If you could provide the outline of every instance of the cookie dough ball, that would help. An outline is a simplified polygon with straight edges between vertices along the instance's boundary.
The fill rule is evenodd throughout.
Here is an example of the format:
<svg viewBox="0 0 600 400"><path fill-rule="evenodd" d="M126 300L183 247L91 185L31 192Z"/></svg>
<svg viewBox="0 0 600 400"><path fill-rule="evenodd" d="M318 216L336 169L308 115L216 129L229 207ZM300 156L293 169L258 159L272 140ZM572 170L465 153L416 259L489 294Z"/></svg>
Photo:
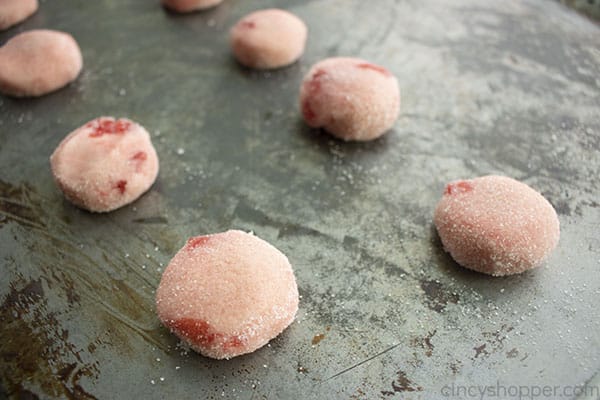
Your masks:
<svg viewBox="0 0 600 400"><path fill-rule="evenodd" d="M365 141L372 140L382 135L394 125L400 111L400 93L397 79L385 68L357 58L330 58L319 62L312 67L304 78L300 91L300 108L305 121L311 127L321 127L336 137L348 141Z"/></svg>
<svg viewBox="0 0 600 400"><path fill-rule="evenodd" d="M0 30L4 30L25 20L37 11L38 7L38 0L0 0Z"/></svg>
<svg viewBox="0 0 600 400"><path fill-rule="evenodd" d="M141 125L127 119L117 119L110 117L100 117L89 122L69 134L59 145L50 158L52 172L56 182L68 200L80 207L93 212L106 212L116 209L134 201L150 188L157 176L159 167L158 158L148 133Z"/></svg>
<svg viewBox="0 0 600 400"><path fill-rule="evenodd" d="M222 359L253 352L281 333L293 320L297 311L299 299L297 286L291 266L285 255L268 243L251 234L235 230L222 233L190 238L187 243L174 257L164 272L157 290L156 299L157 314L162 323L196 351L207 357Z"/></svg>
<svg viewBox="0 0 600 400"><path fill-rule="evenodd" d="M233 52L237 60L242 64L248 67L258 69L275 69L291 64L300 58L304 51L307 35L307 28L303 21L295 15L281 9L267 9L250 13L237 22L230 31L230 41Z"/></svg>
<svg viewBox="0 0 600 400"><path fill-rule="evenodd" d="M501 176L485 176L474 179L455 181L447 185L443 196L435 209L434 222L445 249L461 266L495 276L512 275L539 266L542 262L557 245L559 238L559 221L552 205L540 194L525 184L510 178Z"/></svg>
<svg viewBox="0 0 600 400"><path fill-rule="evenodd" d="M67 33L49 30L32 30L17 35L8 41L4 46L0 47L0 92L9 95L18 97L33 96L40 96L56 90L75 80L81 71L83 62L80 49L73 37Z"/></svg>
<svg viewBox="0 0 600 400"><path fill-rule="evenodd" d="M176 12L183 13L193 12L195 11L207 9L215 6L221 3L224 0L161 0L162 4L169 9Z"/></svg>

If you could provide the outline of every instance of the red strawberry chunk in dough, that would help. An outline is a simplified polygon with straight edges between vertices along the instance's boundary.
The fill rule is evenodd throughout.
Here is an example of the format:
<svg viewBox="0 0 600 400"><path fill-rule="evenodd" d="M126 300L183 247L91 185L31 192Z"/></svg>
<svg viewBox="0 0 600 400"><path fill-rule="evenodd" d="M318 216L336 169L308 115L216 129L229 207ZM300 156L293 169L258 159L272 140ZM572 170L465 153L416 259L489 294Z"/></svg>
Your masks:
<svg viewBox="0 0 600 400"><path fill-rule="evenodd" d="M316 95L321 91L321 85L322 87L321 79L327 75L326 71L322 70L323 69L319 69L314 72L311 79L307 82L308 89L311 94Z"/></svg>
<svg viewBox="0 0 600 400"><path fill-rule="evenodd" d="M377 72L385 76L389 76L393 75L385 68L371 63L360 63L356 65L359 68L372 70Z"/></svg>
<svg viewBox="0 0 600 400"><path fill-rule="evenodd" d="M93 138L100 137L106 134L123 134L128 131L131 127L131 123L129 121L122 119L117 120L106 118L103 118L89 122L86 126L93 129L93 132L88 135Z"/></svg>
<svg viewBox="0 0 600 400"><path fill-rule="evenodd" d="M248 29L252 29L256 27L256 23L250 20L245 20L241 21L241 26Z"/></svg>
<svg viewBox="0 0 600 400"><path fill-rule="evenodd" d="M312 108L309 101L305 100L302 105L302 113L307 122L311 123L317 119L317 115L316 114Z"/></svg>
<svg viewBox="0 0 600 400"><path fill-rule="evenodd" d="M204 235L206 236L198 236L188 239L186 246L188 249L192 250L200 246L204 245L210 240L210 236L208 235Z"/></svg>
<svg viewBox="0 0 600 400"><path fill-rule="evenodd" d="M120 192L122 194L124 193L126 189L127 181L125 180L119 180L116 184L115 186Z"/></svg>
<svg viewBox="0 0 600 400"><path fill-rule="evenodd" d="M305 98L302 104L302 114L306 121L310 124L317 124L318 117L311 104L310 100L312 96L316 96L321 89L321 79L326 76L327 72L322 69L317 69L313 74L311 79L306 82L307 91L311 94L311 97Z"/></svg>
<svg viewBox="0 0 600 400"><path fill-rule="evenodd" d="M139 151L133 155L133 156L129 159L135 163L135 171L139 173L139 172L143 171L144 163L147 160L148 156L146 152L142 151Z"/></svg>
<svg viewBox="0 0 600 400"><path fill-rule="evenodd" d="M183 319L168 321L166 324L168 328L187 339L200 344L203 346L212 346L217 344L227 351L235 351L235 349L243 346L244 344L243 340L236 336L227 337L225 335L215 332L206 321L188 318L183 318Z"/></svg>
<svg viewBox="0 0 600 400"><path fill-rule="evenodd" d="M130 159L140 161L145 161L147 158L147 153L143 151L139 151Z"/></svg>
<svg viewBox="0 0 600 400"><path fill-rule="evenodd" d="M458 182L451 183L447 185L445 189L444 194L450 195L458 193L463 193L471 191L473 188L471 184L469 182L465 181L456 181Z"/></svg>

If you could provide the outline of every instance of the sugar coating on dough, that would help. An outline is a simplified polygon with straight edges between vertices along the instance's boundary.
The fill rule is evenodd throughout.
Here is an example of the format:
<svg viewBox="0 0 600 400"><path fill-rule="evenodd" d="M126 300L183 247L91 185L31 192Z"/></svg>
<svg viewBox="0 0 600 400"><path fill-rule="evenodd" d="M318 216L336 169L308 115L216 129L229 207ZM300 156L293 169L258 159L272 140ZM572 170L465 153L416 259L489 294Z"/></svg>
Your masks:
<svg viewBox="0 0 600 400"><path fill-rule="evenodd" d="M307 35L307 28L303 21L292 13L278 9L266 9L250 13L239 20L230 31L230 44L235 57L242 64L248 67L258 69L273 69L289 65L299 59L304 51Z"/></svg>
<svg viewBox="0 0 600 400"><path fill-rule="evenodd" d="M321 127L338 138L349 141L368 141L381 136L393 126L398 116L400 108L400 92L397 80L390 71L383 67L361 59L340 57L326 59L315 64L305 76L300 89L300 108L305 121L310 126L316 128Z"/></svg>
<svg viewBox="0 0 600 400"><path fill-rule="evenodd" d="M38 0L0 0L0 30L4 30L25 20L37 11L38 7Z"/></svg>
<svg viewBox="0 0 600 400"><path fill-rule="evenodd" d="M83 63L81 52L76 42L72 36L63 32L48 30L32 30L17 35L9 40L4 46L0 47L0 92L9 95L18 97L33 96L40 96L59 89L75 79L80 73Z"/></svg>
<svg viewBox="0 0 600 400"><path fill-rule="evenodd" d="M221 3L224 0L161 0L163 5L171 10L182 13L184 13L207 9L215 6Z"/></svg>
<svg viewBox="0 0 600 400"><path fill-rule="evenodd" d="M89 122L74 131L64 138L50 158L52 172L56 182L68 200L80 207L93 212L106 212L116 209L134 201L150 188L157 176L159 168L158 158L148 133L142 126L128 119L116 119L112 117L100 117Z"/></svg>
<svg viewBox="0 0 600 400"><path fill-rule="evenodd" d="M290 264L285 255L265 241L253 235L237 230L231 230L227 232L189 238L187 243L173 258L163 273L156 295L157 314L161 322L196 351L205 356L218 359L230 358L256 350L281 333L293 320L297 311L299 299L296 281Z"/></svg>
<svg viewBox="0 0 600 400"><path fill-rule="evenodd" d="M525 184L505 176L486 176L468 180L460 180L448 184L434 214L434 222L445 249L461 266L495 276L515 274L539 266L542 262L557 245L559 238L559 220L553 207L541 194Z"/></svg>

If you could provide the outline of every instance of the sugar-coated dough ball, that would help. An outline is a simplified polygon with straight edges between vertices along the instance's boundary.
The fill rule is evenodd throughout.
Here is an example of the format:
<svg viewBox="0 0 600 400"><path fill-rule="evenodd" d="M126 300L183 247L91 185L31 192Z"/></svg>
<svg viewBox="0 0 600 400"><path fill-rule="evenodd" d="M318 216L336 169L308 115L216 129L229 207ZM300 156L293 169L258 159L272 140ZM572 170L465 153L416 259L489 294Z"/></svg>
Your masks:
<svg viewBox="0 0 600 400"><path fill-rule="evenodd" d="M207 9L215 6L221 3L224 0L161 0L163 5L168 8L172 10L177 12L184 13Z"/></svg>
<svg viewBox="0 0 600 400"><path fill-rule="evenodd" d="M230 358L255 351L282 332L294 320L299 300L297 285L291 266L285 255L265 241L253 235L237 230L231 230L226 232L190 238L187 243L173 258L163 273L156 295L157 314L162 323L195 350L205 356L218 359Z"/></svg>
<svg viewBox="0 0 600 400"><path fill-rule="evenodd" d="M525 184L510 178L501 176L486 176L473 179L456 181L447 185L443 196L435 209L434 222L445 249L461 266L495 276L511 275L539 266L542 262L557 245L559 238L559 220L553 207L542 195Z"/></svg>
<svg viewBox="0 0 600 400"><path fill-rule="evenodd" d="M32 30L17 35L9 40L4 46L0 47L0 92L8 95L20 97L29 96L40 96L56 90L66 85L77 77L81 71L83 62L80 49L73 37L67 33L49 30Z"/></svg>
<svg viewBox="0 0 600 400"><path fill-rule="evenodd" d="M0 30L4 30L23 21L36 12L38 8L38 0L0 0Z"/></svg>
<svg viewBox="0 0 600 400"><path fill-rule="evenodd" d="M305 76L300 89L300 108L305 121L310 126L316 128L321 127L336 137L348 141L368 141L381 136L393 126L398 117L400 106L400 92L397 80L389 70L359 58L329 58L315 64Z"/></svg>
<svg viewBox="0 0 600 400"><path fill-rule="evenodd" d="M278 9L267 9L250 13L238 21L230 31L230 41L233 53L239 62L248 67L258 69L273 69L288 65L298 60L304 51L307 35L307 28L303 21L292 13Z"/></svg>
<svg viewBox="0 0 600 400"><path fill-rule="evenodd" d="M117 119L110 117L100 117L89 122L69 134L59 145L50 158L52 172L56 182L66 198L78 206L93 212L106 212L116 209L134 201L150 188L157 176L159 167L158 158L148 133L141 125L127 119Z"/></svg>

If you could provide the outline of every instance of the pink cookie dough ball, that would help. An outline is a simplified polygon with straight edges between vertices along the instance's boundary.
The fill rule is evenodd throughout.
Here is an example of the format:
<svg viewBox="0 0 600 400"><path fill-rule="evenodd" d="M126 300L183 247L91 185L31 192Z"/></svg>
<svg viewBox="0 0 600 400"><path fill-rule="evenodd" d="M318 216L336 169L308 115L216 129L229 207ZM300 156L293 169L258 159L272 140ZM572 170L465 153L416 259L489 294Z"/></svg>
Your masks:
<svg viewBox="0 0 600 400"><path fill-rule="evenodd" d="M100 117L89 122L69 134L59 145L50 158L51 167L56 183L63 192L66 198L79 207L94 212L107 212L121 207L134 201L150 188L157 176L159 168L158 158L148 133L141 125L127 119L117 119L110 117Z"/></svg>
<svg viewBox="0 0 600 400"><path fill-rule="evenodd" d="M0 0L0 30L4 30L25 20L37 11L38 7L38 0Z"/></svg>
<svg viewBox="0 0 600 400"><path fill-rule="evenodd" d="M224 0L161 0L162 4L169 9L176 12L183 13L193 12L195 11L207 9L215 6L221 3Z"/></svg>
<svg viewBox="0 0 600 400"><path fill-rule="evenodd" d="M300 89L300 108L305 121L310 127L317 128L322 127L331 134L345 141L365 141L372 140L382 135L393 126L398 117L400 106L400 92L397 80L390 71L382 67L357 58L329 58L315 64L305 76Z"/></svg>
<svg viewBox="0 0 600 400"><path fill-rule="evenodd" d="M559 220L553 207L543 196L525 184L510 178L501 176L486 176L473 179L456 181L447 185L443 196L436 208L434 215L434 222L445 250L461 265L470 269L495 276L516 274L539 266L542 262L557 245L559 238Z"/></svg>
<svg viewBox="0 0 600 400"><path fill-rule="evenodd" d="M299 296L296 282L292 268L286 256L267 242L251 234L236 230L190 238L187 243L173 258L163 273L156 295L157 314L161 322L176 335L202 355L217 359L226 359L255 351L277 336L292 323L298 308Z"/></svg>
<svg viewBox="0 0 600 400"><path fill-rule="evenodd" d="M281 9L267 9L250 13L238 21L230 31L230 41L232 50L237 60L242 64L248 67L258 69L276 69L291 64L300 58L304 51L307 35L307 28L303 21L295 15Z"/></svg>
<svg viewBox="0 0 600 400"><path fill-rule="evenodd" d="M56 90L75 80L81 71L83 62L80 49L73 37L66 33L49 30L32 30L17 35L8 41L4 46L0 47L0 92L9 95L18 97L33 96L40 96Z"/></svg>

